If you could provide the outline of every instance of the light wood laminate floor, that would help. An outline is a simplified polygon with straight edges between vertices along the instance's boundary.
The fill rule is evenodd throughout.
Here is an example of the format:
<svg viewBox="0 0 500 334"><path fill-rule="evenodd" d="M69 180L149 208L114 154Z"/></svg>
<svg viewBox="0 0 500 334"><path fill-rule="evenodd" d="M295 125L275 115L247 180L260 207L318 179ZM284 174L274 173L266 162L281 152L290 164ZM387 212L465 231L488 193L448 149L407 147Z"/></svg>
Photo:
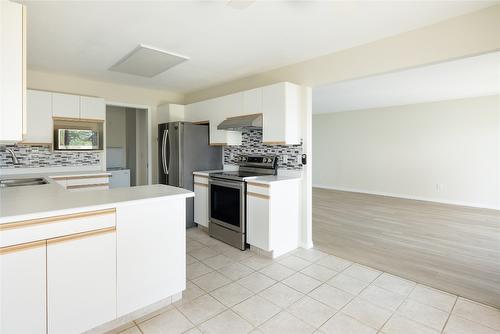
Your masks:
<svg viewBox="0 0 500 334"><path fill-rule="evenodd" d="M500 211L441 204L437 203L402 199L398 198L313 188L313 240L316 248L329 252L343 258L360 263L427 285L500 308Z"/></svg>

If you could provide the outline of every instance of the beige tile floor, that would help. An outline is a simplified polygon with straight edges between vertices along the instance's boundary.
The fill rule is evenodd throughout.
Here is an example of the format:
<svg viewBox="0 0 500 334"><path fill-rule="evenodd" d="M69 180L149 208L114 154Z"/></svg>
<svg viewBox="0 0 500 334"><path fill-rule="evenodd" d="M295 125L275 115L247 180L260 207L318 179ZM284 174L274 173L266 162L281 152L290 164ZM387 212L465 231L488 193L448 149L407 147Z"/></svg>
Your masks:
<svg viewBox="0 0 500 334"><path fill-rule="evenodd" d="M380 334L500 334L500 310L487 306L349 261L314 249L308 250L300 249L273 261L249 251L242 252L211 238L199 229L189 229L187 233L187 287L181 300L152 315L144 317L130 324L123 334L198 333L236 334L241 333L267 333Z"/></svg>

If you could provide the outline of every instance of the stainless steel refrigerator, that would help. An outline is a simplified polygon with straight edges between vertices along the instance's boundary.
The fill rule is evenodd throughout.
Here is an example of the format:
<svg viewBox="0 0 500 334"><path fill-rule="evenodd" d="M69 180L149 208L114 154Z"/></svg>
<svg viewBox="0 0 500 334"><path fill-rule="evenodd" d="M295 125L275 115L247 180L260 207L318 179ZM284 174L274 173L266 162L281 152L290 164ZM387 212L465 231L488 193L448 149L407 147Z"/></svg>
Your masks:
<svg viewBox="0 0 500 334"><path fill-rule="evenodd" d="M158 125L158 141L159 183L184 188L189 190L193 190L193 171L210 170L222 169L222 151L221 147L214 147L209 145L209 129L208 125L200 125L187 122L171 122ZM191 227L195 225L194 220L194 202L193 198L188 198L186 208L187 212L186 217L186 227Z"/></svg>

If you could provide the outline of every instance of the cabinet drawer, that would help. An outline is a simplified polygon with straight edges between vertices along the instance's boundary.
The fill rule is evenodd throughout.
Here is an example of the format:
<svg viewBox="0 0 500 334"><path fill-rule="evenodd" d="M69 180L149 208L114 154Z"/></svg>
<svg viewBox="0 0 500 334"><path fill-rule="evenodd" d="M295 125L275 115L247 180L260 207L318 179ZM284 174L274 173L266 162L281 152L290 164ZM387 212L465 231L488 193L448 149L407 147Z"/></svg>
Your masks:
<svg viewBox="0 0 500 334"><path fill-rule="evenodd" d="M247 184L247 193L256 194L267 196L270 196L271 193L271 189L269 184L255 183L250 182L252 181L248 181Z"/></svg>
<svg viewBox="0 0 500 334"><path fill-rule="evenodd" d="M67 190L72 192L76 191L80 191L99 190L105 190L109 189L109 183L101 183L99 184L89 184L77 185L69 186L68 185Z"/></svg>
<svg viewBox="0 0 500 334"><path fill-rule="evenodd" d="M208 176L206 176L194 175L194 182L195 184L204 185L208 185Z"/></svg>
<svg viewBox="0 0 500 334"><path fill-rule="evenodd" d="M57 237L111 227L116 225L115 216L115 208L102 210L92 211L28 220L4 224L0 225L0 247L3 247L35 241L49 239Z"/></svg>
<svg viewBox="0 0 500 334"><path fill-rule="evenodd" d="M67 178L67 185L68 189L73 186L87 185L91 185L104 184L109 183L109 179L106 175L106 177L91 177L93 178L87 177L83 177Z"/></svg>

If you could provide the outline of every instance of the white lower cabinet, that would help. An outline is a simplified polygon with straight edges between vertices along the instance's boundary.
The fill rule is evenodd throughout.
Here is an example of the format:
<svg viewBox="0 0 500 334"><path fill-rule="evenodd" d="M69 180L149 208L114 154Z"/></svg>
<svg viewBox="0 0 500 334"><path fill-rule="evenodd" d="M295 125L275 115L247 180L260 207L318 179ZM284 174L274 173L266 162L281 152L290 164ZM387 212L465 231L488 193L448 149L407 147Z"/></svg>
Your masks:
<svg viewBox="0 0 500 334"><path fill-rule="evenodd" d="M157 302L185 289L185 204L186 200L182 198L167 198L146 203L134 204L117 208L117 317L121 316Z"/></svg>
<svg viewBox="0 0 500 334"><path fill-rule="evenodd" d="M85 332L122 316L164 300L183 291L186 287L185 226L186 198L171 196L143 201L137 201L114 208L73 213L66 215L40 218L39 222L19 225L13 228L0 229L0 334L68 334Z"/></svg>
<svg viewBox="0 0 500 334"><path fill-rule="evenodd" d="M297 248L299 244L300 224L300 179L291 179L286 181L263 183L252 183L250 180L247 184L247 241L250 245L266 251L271 252L273 257L278 257Z"/></svg>
<svg viewBox="0 0 500 334"><path fill-rule="evenodd" d="M61 334L80 333L116 318L116 234L113 228L108 230L52 239L47 241L47 272L48 334Z"/></svg>
<svg viewBox="0 0 500 334"><path fill-rule="evenodd" d="M20 248L13 247L9 250L3 249L0 253L0 290L1 296L0 301L0 333L46 333L46 247L45 241L26 244Z"/></svg>
<svg viewBox="0 0 500 334"><path fill-rule="evenodd" d="M208 178L194 175L194 190L195 194L194 203L194 222L200 225L208 228L209 216L208 191Z"/></svg>
<svg viewBox="0 0 500 334"><path fill-rule="evenodd" d="M252 245L264 250L268 251L272 250L270 242L270 203L268 198L261 197L251 193L247 195L247 242Z"/></svg>

